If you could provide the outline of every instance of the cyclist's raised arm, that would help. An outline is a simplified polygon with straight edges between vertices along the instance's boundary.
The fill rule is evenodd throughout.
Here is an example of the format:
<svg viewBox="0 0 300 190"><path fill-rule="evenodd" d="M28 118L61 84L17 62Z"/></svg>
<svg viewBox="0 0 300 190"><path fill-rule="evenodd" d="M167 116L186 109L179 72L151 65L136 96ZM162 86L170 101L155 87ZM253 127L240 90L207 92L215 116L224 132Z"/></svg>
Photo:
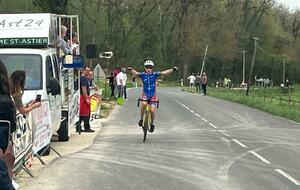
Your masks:
<svg viewBox="0 0 300 190"><path fill-rule="evenodd" d="M172 67L174 68L163 71L159 72L161 73L161 75L165 76L163 75L167 75L175 71L178 71L178 68L176 67Z"/></svg>
<svg viewBox="0 0 300 190"><path fill-rule="evenodd" d="M127 70L129 71L134 75L138 76L140 73L135 70L131 67L128 67Z"/></svg>

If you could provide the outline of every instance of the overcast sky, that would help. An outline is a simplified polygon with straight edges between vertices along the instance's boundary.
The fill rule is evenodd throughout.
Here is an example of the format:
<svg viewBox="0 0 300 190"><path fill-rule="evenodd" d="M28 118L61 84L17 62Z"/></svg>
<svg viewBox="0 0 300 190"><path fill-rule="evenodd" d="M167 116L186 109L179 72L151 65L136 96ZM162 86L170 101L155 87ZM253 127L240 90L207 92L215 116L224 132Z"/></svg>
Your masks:
<svg viewBox="0 0 300 190"><path fill-rule="evenodd" d="M277 0L277 2L281 3L286 5L292 9L300 9L300 0Z"/></svg>

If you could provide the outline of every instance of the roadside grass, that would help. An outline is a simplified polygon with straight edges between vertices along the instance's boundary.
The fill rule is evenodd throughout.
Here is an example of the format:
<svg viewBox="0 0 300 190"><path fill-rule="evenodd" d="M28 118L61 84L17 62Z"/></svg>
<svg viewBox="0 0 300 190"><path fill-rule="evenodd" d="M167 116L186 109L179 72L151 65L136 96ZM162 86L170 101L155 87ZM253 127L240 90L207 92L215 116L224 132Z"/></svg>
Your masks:
<svg viewBox="0 0 300 190"><path fill-rule="evenodd" d="M211 96L249 106L269 113L275 115L280 116L300 123L300 96L299 92L300 90L299 86L293 86L289 94L287 89L283 89L279 87L269 88L254 88L250 89L249 96L246 96L246 91L243 89L215 88L211 86L208 90L208 95ZM191 90L187 88L181 89L190 93Z"/></svg>
<svg viewBox="0 0 300 190"><path fill-rule="evenodd" d="M158 86L161 87L179 87L180 86L180 82L176 81L161 80L158 80Z"/></svg>

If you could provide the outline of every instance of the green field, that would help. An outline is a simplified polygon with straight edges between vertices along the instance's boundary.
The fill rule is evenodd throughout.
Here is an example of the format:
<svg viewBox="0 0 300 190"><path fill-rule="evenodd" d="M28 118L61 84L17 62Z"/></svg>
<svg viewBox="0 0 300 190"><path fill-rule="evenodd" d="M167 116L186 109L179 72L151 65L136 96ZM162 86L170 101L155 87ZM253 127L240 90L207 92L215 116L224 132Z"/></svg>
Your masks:
<svg viewBox="0 0 300 190"><path fill-rule="evenodd" d="M212 87L208 88L208 95L211 96L231 101L246 105L269 113L299 122L300 122L300 86L291 86L290 90L286 88L285 89L278 87L267 88L261 87L254 87L250 89L249 96L246 96L246 89L228 88L216 88ZM187 87L182 90L189 91Z"/></svg>

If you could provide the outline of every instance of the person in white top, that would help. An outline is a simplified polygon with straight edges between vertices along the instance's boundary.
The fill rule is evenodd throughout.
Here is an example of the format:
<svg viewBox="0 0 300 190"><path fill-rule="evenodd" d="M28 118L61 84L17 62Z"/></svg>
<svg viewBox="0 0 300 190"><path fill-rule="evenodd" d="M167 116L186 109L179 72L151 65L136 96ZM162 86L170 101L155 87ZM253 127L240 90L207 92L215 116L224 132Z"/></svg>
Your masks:
<svg viewBox="0 0 300 190"><path fill-rule="evenodd" d="M127 95L126 88L127 79L126 68L122 68L121 71L123 73L124 77L123 81L122 79L122 83L123 95L124 99L127 99Z"/></svg>
<svg viewBox="0 0 300 190"><path fill-rule="evenodd" d="M194 73L193 73L187 78L189 81L189 86L192 90L193 93L194 91L194 85L196 80L196 76L195 78Z"/></svg>
<svg viewBox="0 0 300 190"><path fill-rule="evenodd" d="M125 91L125 88L127 80L126 69L124 68L122 68L120 73L116 76L117 87L118 93L118 98L122 97L123 99L125 94L125 93L124 89Z"/></svg>
<svg viewBox="0 0 300 190"><path fill-rule="evenodd" d="M78 36L76 32L73 32L72 37L72 43L71 48L73 55L79 55L79 43Z"/></svg>

